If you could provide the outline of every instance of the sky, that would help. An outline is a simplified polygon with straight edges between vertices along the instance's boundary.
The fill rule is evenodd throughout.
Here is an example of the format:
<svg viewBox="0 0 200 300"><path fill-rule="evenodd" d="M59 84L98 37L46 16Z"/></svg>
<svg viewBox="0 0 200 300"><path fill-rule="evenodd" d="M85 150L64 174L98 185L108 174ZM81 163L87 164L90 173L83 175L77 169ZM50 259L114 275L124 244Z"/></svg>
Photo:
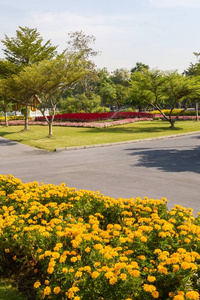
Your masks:
<svg viewBox="0 0 200 300"><path fill-rule="evenodd" d="M199 34L200 24L200 0L85 0L36 0L32 1L28 0L0 0L0 40L5 39L5 34L10 38L16 36L16 31L20 26L37 29L45 42L50 39L53 45L58 45L58 51L62 52L67 47L68 33L76 31L82 31L88 35L93 35L96 39L95 44L91 46L96 50L100 52L94 60L98 68L107 68L110 73L122 67L130 70L139 62L149 65L151 69L168 70L177 70L181 73L189 67L190 63L196 63L197 59L193 52L200 53L200 38ZM2 50L4 46L0 41L0 58L4 58L4 54Z"/></svg>

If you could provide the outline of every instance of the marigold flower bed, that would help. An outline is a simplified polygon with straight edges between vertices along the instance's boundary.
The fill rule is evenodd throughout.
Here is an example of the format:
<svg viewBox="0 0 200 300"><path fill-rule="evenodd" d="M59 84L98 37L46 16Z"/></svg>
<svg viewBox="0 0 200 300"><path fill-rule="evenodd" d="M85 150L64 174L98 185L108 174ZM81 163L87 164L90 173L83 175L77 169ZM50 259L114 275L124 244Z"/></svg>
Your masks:
<svg viewBox="0 0 200 300"><path fill-rule="evenodd" d="M48 299L101 300L146 300L155 299L168 300L199 299L200 281L200 216L194 218L191 210L178 205L168 211L166 199L157 200L145 198L127 199L106 197L99 192L80 190L68 187L63 184L56 186L51 184L47 185L35 183L24 183L10 175L6 176L0 175L0 248L1 276L12 276L18 284L20 290L26 292L30 299Z"/></svg>

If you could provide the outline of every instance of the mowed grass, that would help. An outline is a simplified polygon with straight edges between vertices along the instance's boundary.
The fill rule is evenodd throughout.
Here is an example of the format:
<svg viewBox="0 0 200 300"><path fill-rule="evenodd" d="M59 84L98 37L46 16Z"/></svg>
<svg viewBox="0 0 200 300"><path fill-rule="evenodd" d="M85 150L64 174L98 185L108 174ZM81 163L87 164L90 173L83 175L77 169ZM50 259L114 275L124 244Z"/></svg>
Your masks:
<svg viewBox="0 0 200 300"><path fill-rule="evenodd" d="M169 122L159 120L157 121L143 121L135 123L100 129L96 128L64 127L53 127L53 137L48 138L48 127L46 126L30 125L28 131L24 131L24 126L0 126L0 136L12 140L38 148L52 151L56 148L79 146L98 144L121 142L133 140L166 136L177 134L184 134L184 133L200 131L200 122L190 121L179 121L175 123L175 128L169 128Z"/></svg>
<svg viewBox="0 0 200 300"><path fill-rule="evenodd" d="M17 290L18 289L14 288L9 280L1 280L0 278L0 300L27 300L27 298L22 296Z"/></svg>

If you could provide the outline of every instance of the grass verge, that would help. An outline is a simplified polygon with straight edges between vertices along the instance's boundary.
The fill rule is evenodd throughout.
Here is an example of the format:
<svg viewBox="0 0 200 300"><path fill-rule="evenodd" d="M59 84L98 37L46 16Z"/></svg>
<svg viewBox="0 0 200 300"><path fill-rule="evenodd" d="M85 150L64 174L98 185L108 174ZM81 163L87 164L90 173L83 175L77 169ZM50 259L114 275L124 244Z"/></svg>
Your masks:
<svg viewBox="0 0 200 300"><path fill-rule="evenodd" d="M176 128L169 128L169 122L162 121L158 120L159 121L145 121L129 124L106 128L92 128L58 127L53 127L53 137L48 139L48 127L35 125L29 126L29 131L23 131L24 126L7 126L9 127L0 126L0 136L12 140L34 147L52 151L56 148L67 147L80 146L98 144L120 142L141 139L173 135L174 134L182 134L192 132L200 131L200 122L190 121L179 121L175 123Z"/></svg>

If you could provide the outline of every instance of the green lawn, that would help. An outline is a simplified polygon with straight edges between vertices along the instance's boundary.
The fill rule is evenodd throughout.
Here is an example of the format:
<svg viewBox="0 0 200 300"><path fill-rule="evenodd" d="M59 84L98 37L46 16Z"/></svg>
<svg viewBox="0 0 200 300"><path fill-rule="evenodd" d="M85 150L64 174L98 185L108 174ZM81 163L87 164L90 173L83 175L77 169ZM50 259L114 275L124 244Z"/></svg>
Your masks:
<svg viewBox="0 0 200 300"><path fill-rule="evenodd" d="M0 126L0 136L8 139L13 140L35 147L52 151L56 148L90 145L96 144L109 143L141 139L179 134L191 132L200 131L200 122L190 121L179 121L175 123L175 128L173 129L169 128L169 122L162 121L143 121L135 123L100 129L94 128L57 127L53 127L53 137L48 139L48 127L46 126L30 125L27 132L23 131L24 126L10 126L8 127Z"/></svg>
<svg viewBox="0 0 200 300"><path fill-rule="evenodd" d="M12 287L12 286L9 280L1 280L0 278L0 300L26 300L27 298L21 296L21 295L17 290L16 288Z"/></svg>

